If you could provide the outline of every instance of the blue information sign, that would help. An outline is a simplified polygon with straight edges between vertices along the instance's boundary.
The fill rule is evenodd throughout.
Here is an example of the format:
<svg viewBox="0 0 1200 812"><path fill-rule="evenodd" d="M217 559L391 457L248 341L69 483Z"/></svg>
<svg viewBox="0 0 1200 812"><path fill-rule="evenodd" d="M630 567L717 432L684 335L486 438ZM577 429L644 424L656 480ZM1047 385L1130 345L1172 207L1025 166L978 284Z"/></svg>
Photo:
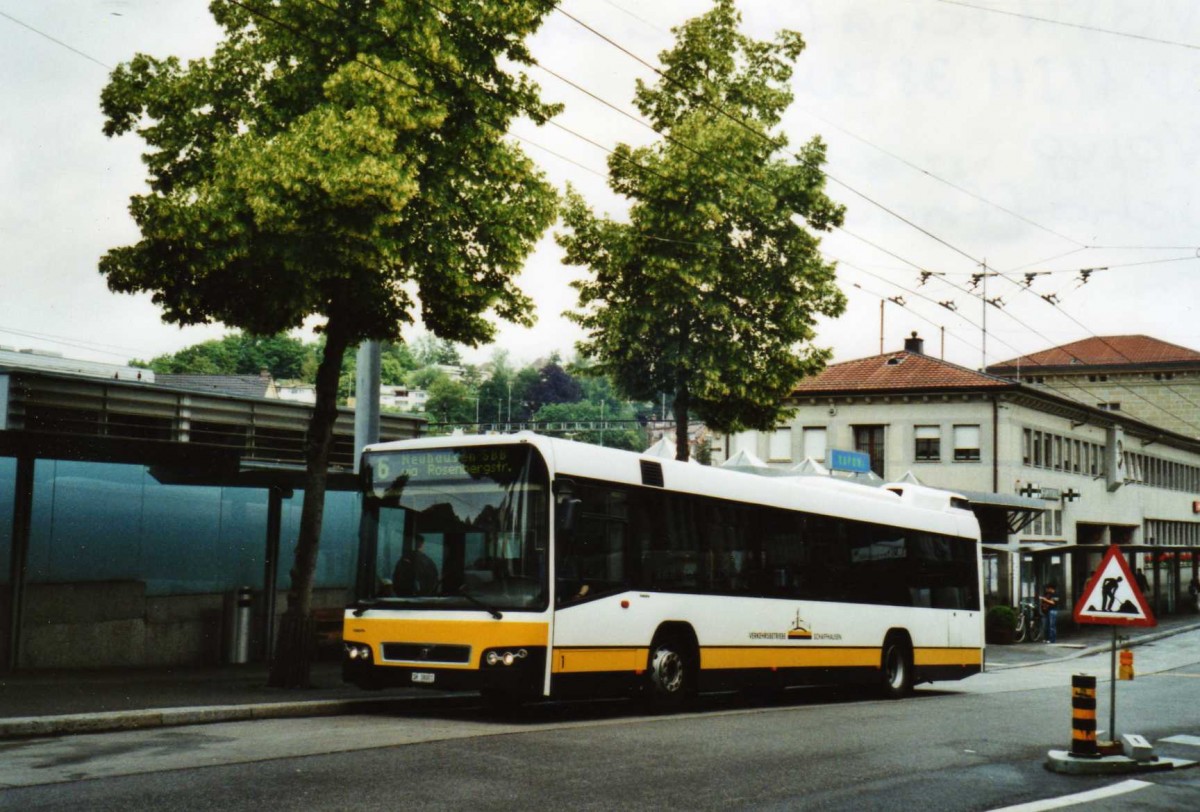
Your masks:
<svg viewBox="0 0 1200 812"><path fill-rule="evenodd" d="M866 453L834 449L830 451L830 469L835 470L862 473L871 471L870 456Z"/></svg>

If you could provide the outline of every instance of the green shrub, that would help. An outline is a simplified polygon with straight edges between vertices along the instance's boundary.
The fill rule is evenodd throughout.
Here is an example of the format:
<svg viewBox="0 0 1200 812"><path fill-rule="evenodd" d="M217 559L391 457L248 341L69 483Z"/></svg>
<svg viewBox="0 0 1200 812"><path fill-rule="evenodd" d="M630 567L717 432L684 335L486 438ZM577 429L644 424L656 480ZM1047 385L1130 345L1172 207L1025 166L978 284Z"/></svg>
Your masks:
<svg viewBox="0 0 1200 812"><path fill-rule="evenodd" d="M987 612L985 619L985 625L986 639L988 643L1005 644L1011 644L1013 640L1016 621L1016 614L1013 608L1003 605L998 605L990 608Z"/></svg>

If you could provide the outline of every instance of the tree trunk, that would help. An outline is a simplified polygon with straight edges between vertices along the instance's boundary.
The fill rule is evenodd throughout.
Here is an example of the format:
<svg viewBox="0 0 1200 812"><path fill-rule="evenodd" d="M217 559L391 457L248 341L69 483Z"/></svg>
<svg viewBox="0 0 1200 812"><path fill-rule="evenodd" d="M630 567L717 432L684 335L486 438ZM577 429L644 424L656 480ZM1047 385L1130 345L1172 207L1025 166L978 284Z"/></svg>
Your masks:
<svg viewBox="0 0 1200 812"><path fill-rule="evenodd" d="M677 388L673 406L673 414L675 422L676 440L676 460L687 462L690 455L689 432L689 416L690 394L686 384L680 383Z"/></svg>
<svg viewBox="0 0 1200 812"><path fill-rule="evenodd" d="M291 570L287 607L281 620L274 658L271 665L268 683L271 687L309 688L310 667L315 643L312 615L312 592L324 510L328 468L334 425L337 415L337 390L344 354L349 344L347 334L339 319L330 314L326 332L326 343L316 380L316 402L308 429L305 446L306 470L302 511L294 563Z"/></svg>

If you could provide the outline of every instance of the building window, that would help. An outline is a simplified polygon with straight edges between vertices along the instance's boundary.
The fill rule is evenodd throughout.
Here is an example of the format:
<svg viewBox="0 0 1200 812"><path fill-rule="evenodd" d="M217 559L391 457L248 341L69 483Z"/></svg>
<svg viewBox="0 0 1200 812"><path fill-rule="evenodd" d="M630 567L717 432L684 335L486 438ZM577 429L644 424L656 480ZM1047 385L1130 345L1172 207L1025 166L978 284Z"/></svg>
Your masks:
<svg viewBox="0 0 1200 812"><path fill-rule="evenodd" d="M757 455L757 434L754 432L743 432L731 435L728 439L728 449L729 457L733 457L742 450Z"/></svg>
<svg viewBox="0 0 1200 812"><path fill-rule="evenodd" d="M980 461L980 429L979 425L969 426L954 426L954 461Z"/></svg>
<svg viewBox="0 0 1200 812"><path fill-rule="evenodd" d="M791 437L791 428L783 427L777 429L770 434L768 446L768 458L772 461L781 461L786 462L792 460Z"/></svg>
<svg viewBox="0 0 1200 812"><path fill-rule="evenodd" d="M1022 448L1023 458L1023 464L1027 466L1032 465L1032 429L1025 428L1023 431L1023 444Z"/></svg>
<svg viewBox="0 0 1200 812"><path fill-rule="evenodd" d="M854 426L855 450L869 455L871 460L871 469L878 475L885 478L884 435L884 426L880 425Z"/></svg>
<svg viewBox="0 0 1200 812"><path fill-rule="evenodd" d="M822 427L805 427L803 431L803 456L818 462L823 462L826 457L826 429Z"/></svg>
<svg viewBox="0 0 1200 812"><path fill-rule="evenodd" d="M915 461L940 461L940 426L915 426Z"/></svg>
<svg viewBox="0 0 1200 812"><path fill-rule="evenodd" d="M1032 465L1035 467L1041 467L1042 461L1042 432L1038 431L1033 431L1033 458Z"/></svg>

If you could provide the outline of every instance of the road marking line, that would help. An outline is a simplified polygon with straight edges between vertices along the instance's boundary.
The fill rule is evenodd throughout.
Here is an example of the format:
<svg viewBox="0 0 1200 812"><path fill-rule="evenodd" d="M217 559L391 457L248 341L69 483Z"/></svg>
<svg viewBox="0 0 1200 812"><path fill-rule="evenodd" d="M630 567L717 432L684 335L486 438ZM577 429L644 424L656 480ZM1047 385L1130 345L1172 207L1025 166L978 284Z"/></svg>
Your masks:
<svg viewBox="0 0 1200 812"><path fill-rule="evenodd" d="M1150 782L1131 779L1112 785L1094 790L1002 808L992 812L1042 812L1113 797L1133 792L1154 785Z"/></svg>
<svg viewBox="0 0 1200 812"><path fill-rule="evenodd" d="M1149 674L1143 675L1149 677L1174 677L1195 678L1200 679L1200 673L1183 673L1161 672L1159 673Z"/></svg>
<svg viewBox="0 0 1200 812"><path fill-rule="evenodd" d="M1167 743L1180 744L1194 746L1200 746L1200 736L1181 734L1160 740Z"/></svg>

